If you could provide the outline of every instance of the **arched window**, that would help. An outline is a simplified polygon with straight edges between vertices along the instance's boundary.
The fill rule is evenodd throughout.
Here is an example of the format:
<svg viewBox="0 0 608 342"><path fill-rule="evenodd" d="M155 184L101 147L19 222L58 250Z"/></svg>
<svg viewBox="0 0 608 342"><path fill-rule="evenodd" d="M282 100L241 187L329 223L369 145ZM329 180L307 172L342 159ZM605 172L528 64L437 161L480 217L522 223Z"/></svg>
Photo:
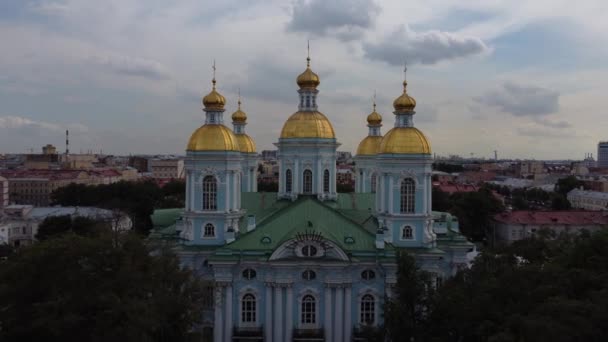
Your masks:
<svg viewBox="0 0 608 342"><path fill-rule="evenodd" d="M209 223L208 223L204 226L203 237L206 238L210 238L215 237L215 228L213 224Z"/></svg>
<svg viewBox="0 0 608 342"><path fill-rule="evenodd" d="M253 269L248 268L250 269L245 269L242 274L244 279L250 280L256 278L256 271Z"/></svg>
<svg viewBox="0 0 608 342"><path fill-rule="evenodd" d="M402 232L402 237L400 237L404 240L409 240L413 239L413 231L412 227L408 226L404 226Z"/></svg>
<svg viewBox="0 0 608 342"><path fill-rule="evenodd" d="M301 324L316 324L316 302L315 298L311 295L307 295L302 298L301 317Z"/></svg>
<svg viewBox="0 0 608 342"><path fill-rule="evenodd" d="M289 168L288 170L286 170L286 191L287 193L291 193L292 191L292 172Z"/></svg>
<svg viewBox="0 0 608 342"><path fill-rule="evenodd" d="M312 171L310 170L305 170L303 173L303 193L308 193L308 194L312 193Z"/></svg>
<svg viewBox="0 0 608 342"><path fill-rule="evenodd" d="M362 279L367 280L371 280L375 278L375 274L374 271L370 270L364 270L361 275Z"/></svg>
<svg viewBox="0 0 608 342"><path fill-rule="evenodd" d="M241 319L243 323L256 323L256 297L252 294L245 294L242 299L242 304Z"/></svg>
<svg viewBox="0 0 608 342"><path fill-rule="evenodd" d="M326 169L324 172L323 183L323 190L325 193L329 193L330 191L330 174L329 170Z"/></svg>
<svg viewBox="0 0 608 342"><path fill-rule="evenodd" d="M401 181L400 193L400 197L401 201L400 206L400 213L413 213L415 208L414 206L415 198L415 184L414 179L408 178Z"/></svg>
<svg viewBox="0 0 608 342"><path fill-rule="evenodd" d="M302 274L302 278L305 280L314 280L316 277L316 273L314 271L310 270L305 270Z"/></svg>
<svg viewBox="0 0 608 342"><path fill-rule="evenodd" d="M369 294L365 294L361 299L360 316L360 323L367 325L373 325L375 322L375 301L373 296Z"/></svg>
<svg viewBox="0 0 608 342"><path fill-rule="evenodd" d="M377 179L375 172L371 177L371 186L370 184L371 189L371 193L376 193Z"/></svg>
<svg viewBox="0 0 608 342"><path fill-rule="evenodd" d="M217 184L216 180L214 176L206 176L203 180L203 210L217 210Z"/></svg>

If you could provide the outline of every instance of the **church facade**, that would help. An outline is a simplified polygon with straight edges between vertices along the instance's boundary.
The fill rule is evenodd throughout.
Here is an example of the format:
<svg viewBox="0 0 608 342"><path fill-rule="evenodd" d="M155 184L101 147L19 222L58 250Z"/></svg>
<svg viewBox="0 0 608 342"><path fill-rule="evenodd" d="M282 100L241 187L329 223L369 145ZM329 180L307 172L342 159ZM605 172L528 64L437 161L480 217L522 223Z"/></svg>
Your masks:
<svg viewBox="0 0 608 342"><path fill-rule="evenodd" d="M420 267L432 273L438 282L452 275L466 263L466 254L473 246L459 233L457 221L447 213L433 212L431 206L431 147L425 135L413 125L416 101L408 94L404 80L402 93L393 101L395 124L385 135L381 135L382 117L375 109L367 118L369 135L360 142L356 156L356 193L336 193L336 151L339 146L331 121L320 111L317 103L319 76L311 70L309 57L305 71L297 77L299 99L298 110L286 120L276 145L278 149L279 183L277 194L257 192L257 155L254 141L245 131L247 118L239 98L237 111L232 114L233 130L223 122L226 100L217 90L214 76L210 93L203 98L205 121L192 135L187 147L186 170L186 208L169 212L157 211L153 217L156 227L150 238L173 239L183 264L213 284L214 301L203 314L203 329L213 335L213 341L355 341L362 328L383 324L382 309L385 296L390 298L396 282L396 255L400 249L414 255Z"/></svg>

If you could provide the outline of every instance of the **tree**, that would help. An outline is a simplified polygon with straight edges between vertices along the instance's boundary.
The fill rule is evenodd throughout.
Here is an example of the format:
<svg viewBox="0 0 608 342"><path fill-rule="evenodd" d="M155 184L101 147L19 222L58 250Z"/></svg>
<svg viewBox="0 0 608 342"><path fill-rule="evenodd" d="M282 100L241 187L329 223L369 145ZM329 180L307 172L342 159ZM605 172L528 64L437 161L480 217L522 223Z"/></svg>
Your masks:
<svg viewBox="0 0 608 342"><path fill-rule="evenodd" d="M427 326L427 314L430 307L434 289L431 280L430 274L418 268L413 257L402 251L398 256L397 282L394 292L394 298L388 300L385 309L385 324L387 337L393 341L420 341L425 334Z"/></svg>
<svg viewBox="0 0 608 342"><path fill-rule="evenodd" d="M481 188L478 192L458 193L452 194L453 203L452 214L456 215L459 220L460 229L464 235L474 241L484 241L486 232L490 226L492 217L496 214L504 210L502 203L497 199L489 189L485 188Z"/></svg>
<svg viewBox="0 0 608 342"><path fill-rule="evenodd" d="M436 187L432 187L432 209L436 211L449 211L452 207L453 203L450 199L450 195L447 193Z"/></svg>
<svg viewBox="0 0 608 342"><path fill-rule="evenodd" d="M177 257L165 248L154 252L135 236L122 236L119 244L114 244L111 237L104 235L93 238L69 233L60 237L44 241L21 249L0 265L0 301L2 305L0 312L0 341L152 341L185 341L189 330L201 318L201 304L204 297L203 287L198 277L190 271L181 268Z"/></svg>
<svg viewBox="0 0 608 342"><path fill-rule="evenodd" d="M558 180L555 187L555 191L565 196L572 190L583 186L583 182L578 180L575 176L567 176L569 177L562 178Z"/></svg>
<svg viewBox="0 0 608 342"><path fill-rule="evenodd" d="M44 240L70 232L80 235L89 236L96 236L100 234L104 231L110 231L110 224L105 222L85 217L76 216L72 218L71 215L62 215L60 216L52 216L45 218L39 226L38 231L35 238L39 240Z"/></svg>

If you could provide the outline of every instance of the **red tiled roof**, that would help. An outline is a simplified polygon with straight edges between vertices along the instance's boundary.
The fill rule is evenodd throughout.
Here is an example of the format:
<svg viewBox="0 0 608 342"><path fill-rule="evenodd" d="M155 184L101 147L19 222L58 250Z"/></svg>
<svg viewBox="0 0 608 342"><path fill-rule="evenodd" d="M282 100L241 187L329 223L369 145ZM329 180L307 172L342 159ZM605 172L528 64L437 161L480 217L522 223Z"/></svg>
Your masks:
<svg viewBox="0 0 608 342"><path fill-rule="evenodd" d="M479 190L479 187L474 185L468 184L445 183L434 183L433 185L440 189L442 191L451 194L461 192L475 192Z"/></svg>
<svg viewBox="0 0 608 342"><path fill-rule="evenodd" d="M551 224L574 225L608 224L608 215L600 211L514 211L497 214L492 218L498 222L510 224L531 224L546 225Z"/></svg>

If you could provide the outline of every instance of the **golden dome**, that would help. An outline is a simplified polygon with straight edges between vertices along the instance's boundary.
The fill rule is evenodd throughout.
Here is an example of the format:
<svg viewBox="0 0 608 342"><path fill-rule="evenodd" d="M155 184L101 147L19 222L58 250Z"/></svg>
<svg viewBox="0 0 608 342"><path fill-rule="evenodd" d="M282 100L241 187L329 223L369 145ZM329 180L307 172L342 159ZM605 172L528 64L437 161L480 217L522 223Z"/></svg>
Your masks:
<svg viewBox="0 0 608 342"><path fill-rule="evenodd" d="M376 104L374 100L373 107L373 111L367 117L367 121L369 125L380 125L382 121L382 116L378 113L376 111Z"/></svg>
<svg viewBox="0 0 608 342"><path fill-rule="evenodd" d="M316 88L320 83L320 81L319 76L310 69L310 58L307 58L307 66L306 70L297 77L297 83L300 88Z"/></svg>
<svg viewBox="0 0 608 342"><path fill-rule="evenodd" d="M234 112L231 117L234 123L245 123L247 119L247 117L246 113L241 110L241 102L239 98L238 103L238 107L237 111Z"/></svg>
<svg viewBox="0 0 608 342"><path fill-rule="evenodd" d="M333 127L327 117L323 114L317 111L313 112L308 112L298 111L292 115L285 123L281 132L280 138L322 138L335 139L335 135Z"/></svg>
<svg viewBox="0 0 608 342"><path fill-rule="evenodd" d="M383 138L382 136L368 136L362 140L358 146L357 150L356 155L375 155L378 153L381 142Z"/></svg>
<svg viewBox="0 0 608 342"><path fill-rule="evenodd" d="M415 99L407 94L407 89L406 91L407 84L406 80L403 83L403 94L396 99L394 100L393 104L395 111L400 112L406 112L413 111L416 105L416 103Z"/></svg>
<svg viewBox="0 0 608 342"><path fill-rule="evenodd" d="M206 124L197 129L192 135L187 146L187 151L240 151L238 141L236 136L230 129L223 125L217 124Z"/></svg>
<svg viewBox="0 0 608 342"><path fill-rule="evenodd" d="M431 154L431 149L430 144L424 134L416 128L412 127L396 127L387 132L383 138L379 148L379 153L412 154Z"/></svg>
<svg viewBox="0 0 608 342"><path fill-rule="evenodd" d="M256 151L256 147L255 143L252 138L248 135L244 133L240 133L242 134L235 134L237 140L239 145L240 151L240 152L245 153L255 153Z"/></svg>
<svg viewBox="0 0 608 342"><path fill-rule="evenodd" d="M213 85L212 91L207 95L202 100L204 108L208 110L223 110L226 103L226 98L218 92L217 93L215 85L216 83L215 77L212 81Z"/></svg>

